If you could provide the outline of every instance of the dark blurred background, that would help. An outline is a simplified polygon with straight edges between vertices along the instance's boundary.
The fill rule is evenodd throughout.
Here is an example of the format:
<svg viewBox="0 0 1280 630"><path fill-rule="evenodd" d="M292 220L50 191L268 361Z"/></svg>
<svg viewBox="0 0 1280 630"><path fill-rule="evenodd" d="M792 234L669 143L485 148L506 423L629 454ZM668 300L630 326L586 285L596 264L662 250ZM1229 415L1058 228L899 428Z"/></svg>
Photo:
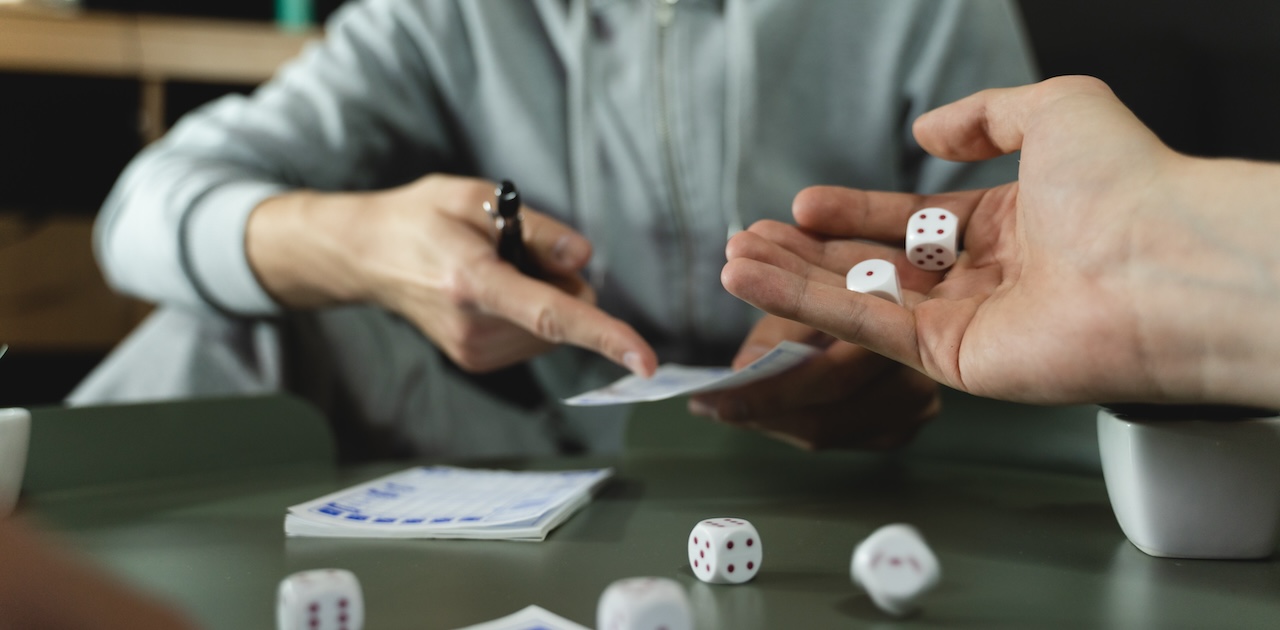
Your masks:
<svg viewBox="0 0 1280 630"><path fill-rule="evenodd" d="M1169 145L1182 152L1205 156L1226 156L1273 160L1280 159L1280 123L1274 119L1280 105L1280 2L1264 0L1188 1L1125 0L1121 2L1040 0L1019 2L1043 75L1089 74L1106 80L1122 100Z"/></svg>
<svg viewBox="0 0 1280 630"><path fill-rule="evenodd" d="M23 342L5 331L5 323L30 308L77 308L68 295L100 280L93 272L87 242L88 223L126 162L141 146L138 116L141 90L134 80L28 73L0 72L0 225L0 265L76 265L84 281L61 280L35 288L14 286L13 278L28 272L25 267L0 273L0 340L14 345L0 363L0 407L58 402L106 353L111 345L99 339L79 344ZM1190 154L1280 160L1280 36L1280 2L1259 0L1177 2L1072 0L1020 3L1043 75L1088 74L1105 79L1125 102L1173 148ZM275 4L267 0L85 0L81 5L92 10L158 13L268 22L274 19ZM164 86L167 124L203 103L227 93L250 91L253 85L170 82ZM66 251L49 251L36 262L5 257L53 224L78 226ZM314 5L317 19L324 20L342 0L322 0ZM89 309L80 315L90 321L104 314ZM136 305L123 317L140 316L144 309Z"/></svg>

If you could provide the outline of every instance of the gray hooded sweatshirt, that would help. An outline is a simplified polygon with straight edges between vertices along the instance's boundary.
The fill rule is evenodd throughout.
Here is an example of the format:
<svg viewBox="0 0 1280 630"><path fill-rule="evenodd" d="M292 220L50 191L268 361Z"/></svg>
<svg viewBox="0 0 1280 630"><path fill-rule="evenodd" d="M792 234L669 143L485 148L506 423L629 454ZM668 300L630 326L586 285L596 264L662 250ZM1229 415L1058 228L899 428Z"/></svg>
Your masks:
<svg viewBox="0 0 1280 630"><path fill-rule="evenodd" d="M1016 164L1008 158L981 164L948 163L923 154L909 132L916 115L981 89L1029 83L1034 75L1015 11L1003 0L367 0L349 3L328 23L325 42L314 45L250 97L228 96L188 116L129 165L104 206L96 230L96 252L110 282L121 291L162 305L72 396L71 403L89 403L284 390L306 395L333 417L348 454L382 453L389 448L425 454L486 455L551 452L571 442L599 451L620 447L625 409L565 409L557 400L621 376L621 369L584 351L565 347L530 362L542 398L516 402L501 394L501 380L467 377L449 364L423 335L392 314L362 304L305 313L284 312L260 286L245 258L245 221L258 202L290 189L376 191L439 172L517 181L526 204L574 226L591 240L596 252L588 271L603 309L631 323L668 362L726 364L759 314L724 291L719 281L727 235L761 218L789 222L792 197L804 187L820 184L924 192L987 186L1014 179Z"/></svg>

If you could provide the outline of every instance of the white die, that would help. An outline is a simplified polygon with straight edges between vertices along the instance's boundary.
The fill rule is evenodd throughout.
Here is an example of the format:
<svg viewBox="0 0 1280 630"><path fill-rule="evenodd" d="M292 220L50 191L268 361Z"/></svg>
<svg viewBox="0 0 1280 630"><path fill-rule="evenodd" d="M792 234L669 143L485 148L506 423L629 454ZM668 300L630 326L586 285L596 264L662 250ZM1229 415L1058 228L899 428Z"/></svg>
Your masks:
<svg viewBox="0 0 1280 630"><path fill-rule="evenodd" d="M693 630L691 606L683 588L675 580L653 577L639 577L620 580L608 585L598 601L596 630Z"/></svg>
<svg viewBox="0 0 1280 630"><path fill-rule="evenodd" d="M955 263L957 252L958 219L953 213L941 208L926 208L915 212L908 223L906 238L906 252L908 260L914 265L922 269L937 271L945 270Z"/></svg>
<svg viewBox="0 0 1280 630"><path fill-rule="evenodd" d="M762 544L759 534L751 523L739 518L714 518L699 522L691 532L688 544L690 567L697 578L705 582L721 584L728 583L739 584L750 580L758 573L762 560Z"/></svg>
<svg viewBox="0 0 1280 630"><path fill-rule="evenodd" d="M851 268L846 277L846 285L847 289L888 300L898 305L902 305L900 285L896 268L890 261L878 259L870 259L857 264Z"/></svg>
<svg viewBox="0 0 1280 630"><path fill-rule="evenodd" d="M278 630L359 630L363 627L364 609L361 587L355 575L349 571L338 569L320 569L295 573L282 580L278 589L277 612Z"/></svg>
<svg viewBox="0 0 1280 630"><path fill-rule="evenodd" d="M915 610L918 600L936 585L940 578L940 567L936 557L915 528L904 523L883 526L866 539L855 549L851 563L851 578L865 590L878 607L892 615L903 616Z"/></svg>

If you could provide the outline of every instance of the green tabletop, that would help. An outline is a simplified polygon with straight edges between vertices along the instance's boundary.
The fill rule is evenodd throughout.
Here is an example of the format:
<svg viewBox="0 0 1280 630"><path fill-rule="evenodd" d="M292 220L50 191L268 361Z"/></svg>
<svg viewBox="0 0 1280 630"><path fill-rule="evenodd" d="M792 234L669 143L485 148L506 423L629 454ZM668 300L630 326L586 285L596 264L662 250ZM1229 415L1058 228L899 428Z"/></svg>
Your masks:
<svg viewBox="0 0 1280 630"><path fill-rule="evenodd" d="M354 571L363 584L369 630L456 628L499 617L534 603L587 626L593 626L597 596L614 579L644 575L672 577L687 586L701 629L907 627L1122 628L1275 627L1280 621L1280 563L1166 560L1145 556L1125 540L1113 517L1099 476L912 456L795 452L767 448L707 453L638 449L618 458L450 462L485 467L556 469L614 466L617 475L589 505L542 542L285 538L282 527L286 507L407 466L410 461L345 467L294 461L47 490L27 496L22 512L131 583L165 597L210 628L244 629L273 628L276 585L286 574L311 568L338 567ZM849 562L854 545L878 527L893 522L913 523L925 536L942 563L942 580L919 614L901 621L885 616L849 582ZM697 520L720 516L746 517L759 529L765 556L758 578L744 585L706 585L692 577L685 555L686 537Z"/></svg>

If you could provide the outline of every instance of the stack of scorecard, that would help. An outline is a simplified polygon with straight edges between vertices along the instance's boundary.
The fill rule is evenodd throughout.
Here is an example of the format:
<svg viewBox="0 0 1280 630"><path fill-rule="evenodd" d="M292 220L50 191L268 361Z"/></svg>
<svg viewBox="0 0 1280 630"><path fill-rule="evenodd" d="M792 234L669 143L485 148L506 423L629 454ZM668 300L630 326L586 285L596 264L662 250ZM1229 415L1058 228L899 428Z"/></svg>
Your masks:
<svg viewBox="0 0 1280 630"><path fill-rule="evenodd" d="M377 479L289 508L285 520L285 533L291 536L497 539L539 541L590 500L593 491L613 474L612 469L544 472L469 469L437 466L413 468Z"/></svg>

